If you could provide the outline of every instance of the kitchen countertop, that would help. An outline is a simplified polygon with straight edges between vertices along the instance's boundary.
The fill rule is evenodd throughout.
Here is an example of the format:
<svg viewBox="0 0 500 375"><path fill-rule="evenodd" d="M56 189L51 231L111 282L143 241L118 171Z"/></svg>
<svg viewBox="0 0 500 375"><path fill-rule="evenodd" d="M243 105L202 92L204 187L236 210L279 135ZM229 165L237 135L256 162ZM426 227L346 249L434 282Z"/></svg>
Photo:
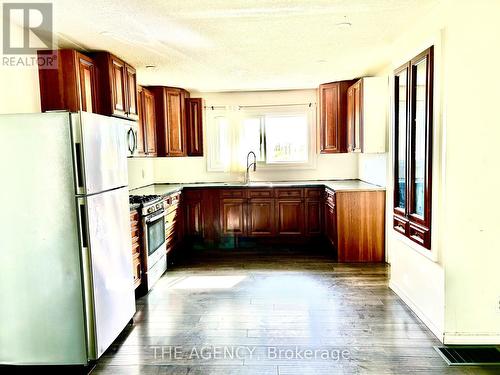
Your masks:
<svg viewBox="0 0 500 375"><path fill-rule="evenodd" d="M155 184L130 190L130 195L168 195L186 188L263 188L296 187L325 187L336 192L349 191L385 191L385 187L372 184L359 180L307 180L305 181L287 181L265 182L250 182L248 185L241 182L224 182L202 183L170 184Z"/></svg>

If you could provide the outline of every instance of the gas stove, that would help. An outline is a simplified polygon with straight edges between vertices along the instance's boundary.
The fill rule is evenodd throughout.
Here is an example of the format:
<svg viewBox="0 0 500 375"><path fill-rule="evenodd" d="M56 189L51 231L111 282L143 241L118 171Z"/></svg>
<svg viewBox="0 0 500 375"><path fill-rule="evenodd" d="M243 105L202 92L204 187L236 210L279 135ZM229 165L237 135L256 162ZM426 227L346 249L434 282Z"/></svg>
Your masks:
<svg viewBox="0 0 500 375"><path fill-rule="evenodd" d="M141 204L141 215L146 216L155 213L164 209L164 207L161 195L129 195L129 203L134 204Z"/></svg>

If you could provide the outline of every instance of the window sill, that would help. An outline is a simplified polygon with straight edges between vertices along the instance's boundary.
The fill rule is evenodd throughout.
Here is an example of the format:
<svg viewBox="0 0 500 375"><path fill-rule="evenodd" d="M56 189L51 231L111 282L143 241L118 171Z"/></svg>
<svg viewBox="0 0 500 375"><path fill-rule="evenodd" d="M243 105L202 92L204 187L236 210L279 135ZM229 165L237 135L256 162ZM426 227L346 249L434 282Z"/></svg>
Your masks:
<svg viewBox="0 0 500 375"><path fill-rule="evenodd" d="M392 231L394 235L394 239L398 240L398 241L403 243L418 253L432 261L437 263L438 259L436 251L433 250L431 245L431 249L428 249L420 245L397 231L393 229L392 230Z"/></svg>

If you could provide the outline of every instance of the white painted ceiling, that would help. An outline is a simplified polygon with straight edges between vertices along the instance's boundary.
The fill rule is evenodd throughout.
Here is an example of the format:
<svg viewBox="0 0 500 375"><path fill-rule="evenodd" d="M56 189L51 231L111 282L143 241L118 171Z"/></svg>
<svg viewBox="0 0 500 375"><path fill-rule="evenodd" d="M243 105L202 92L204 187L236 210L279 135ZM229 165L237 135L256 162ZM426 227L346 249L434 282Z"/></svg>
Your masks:
<svg viewBox="0 0 500 375"><path fill-rule="evenodd" d="M266 90L316 87L319 83L357 77L372 74L389 61L389 46L414 20L425 16L438 0L263 0L259 1L237 0L85 0L55 0L54 5L55 29L59 37L59 45L63 47L76 47L89 50L109 50L137 68L139 83L178 86L198 91ZM335 25L347 21L352 27L344 28ZM145 68L151 64L155 68Z"/></svg>

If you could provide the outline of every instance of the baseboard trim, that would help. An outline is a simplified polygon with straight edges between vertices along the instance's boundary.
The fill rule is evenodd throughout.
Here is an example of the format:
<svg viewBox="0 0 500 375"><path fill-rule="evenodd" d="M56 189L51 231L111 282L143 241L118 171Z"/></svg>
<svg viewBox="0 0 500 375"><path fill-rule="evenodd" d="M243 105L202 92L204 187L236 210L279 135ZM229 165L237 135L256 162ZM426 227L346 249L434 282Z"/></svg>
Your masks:
<svg viewBox="0 0 500 375"><path fill-rule="evenodd" d="M444 343L444 332L440 329L427 317L425 313L422 312L406 293L404 293L402 289L395 283L391 280L389 283L389 288L395 292L403 301L417 316L429 329L436 337L441 343Z"/></svg>
<svg viewBox="0 0 500 375"><path fill-rule="evenodd" d="M444 344L449 345L500 345L500 334L494 334L490 335L486 334L478 334L476 335L468 333L444 333Z"/></svg>

